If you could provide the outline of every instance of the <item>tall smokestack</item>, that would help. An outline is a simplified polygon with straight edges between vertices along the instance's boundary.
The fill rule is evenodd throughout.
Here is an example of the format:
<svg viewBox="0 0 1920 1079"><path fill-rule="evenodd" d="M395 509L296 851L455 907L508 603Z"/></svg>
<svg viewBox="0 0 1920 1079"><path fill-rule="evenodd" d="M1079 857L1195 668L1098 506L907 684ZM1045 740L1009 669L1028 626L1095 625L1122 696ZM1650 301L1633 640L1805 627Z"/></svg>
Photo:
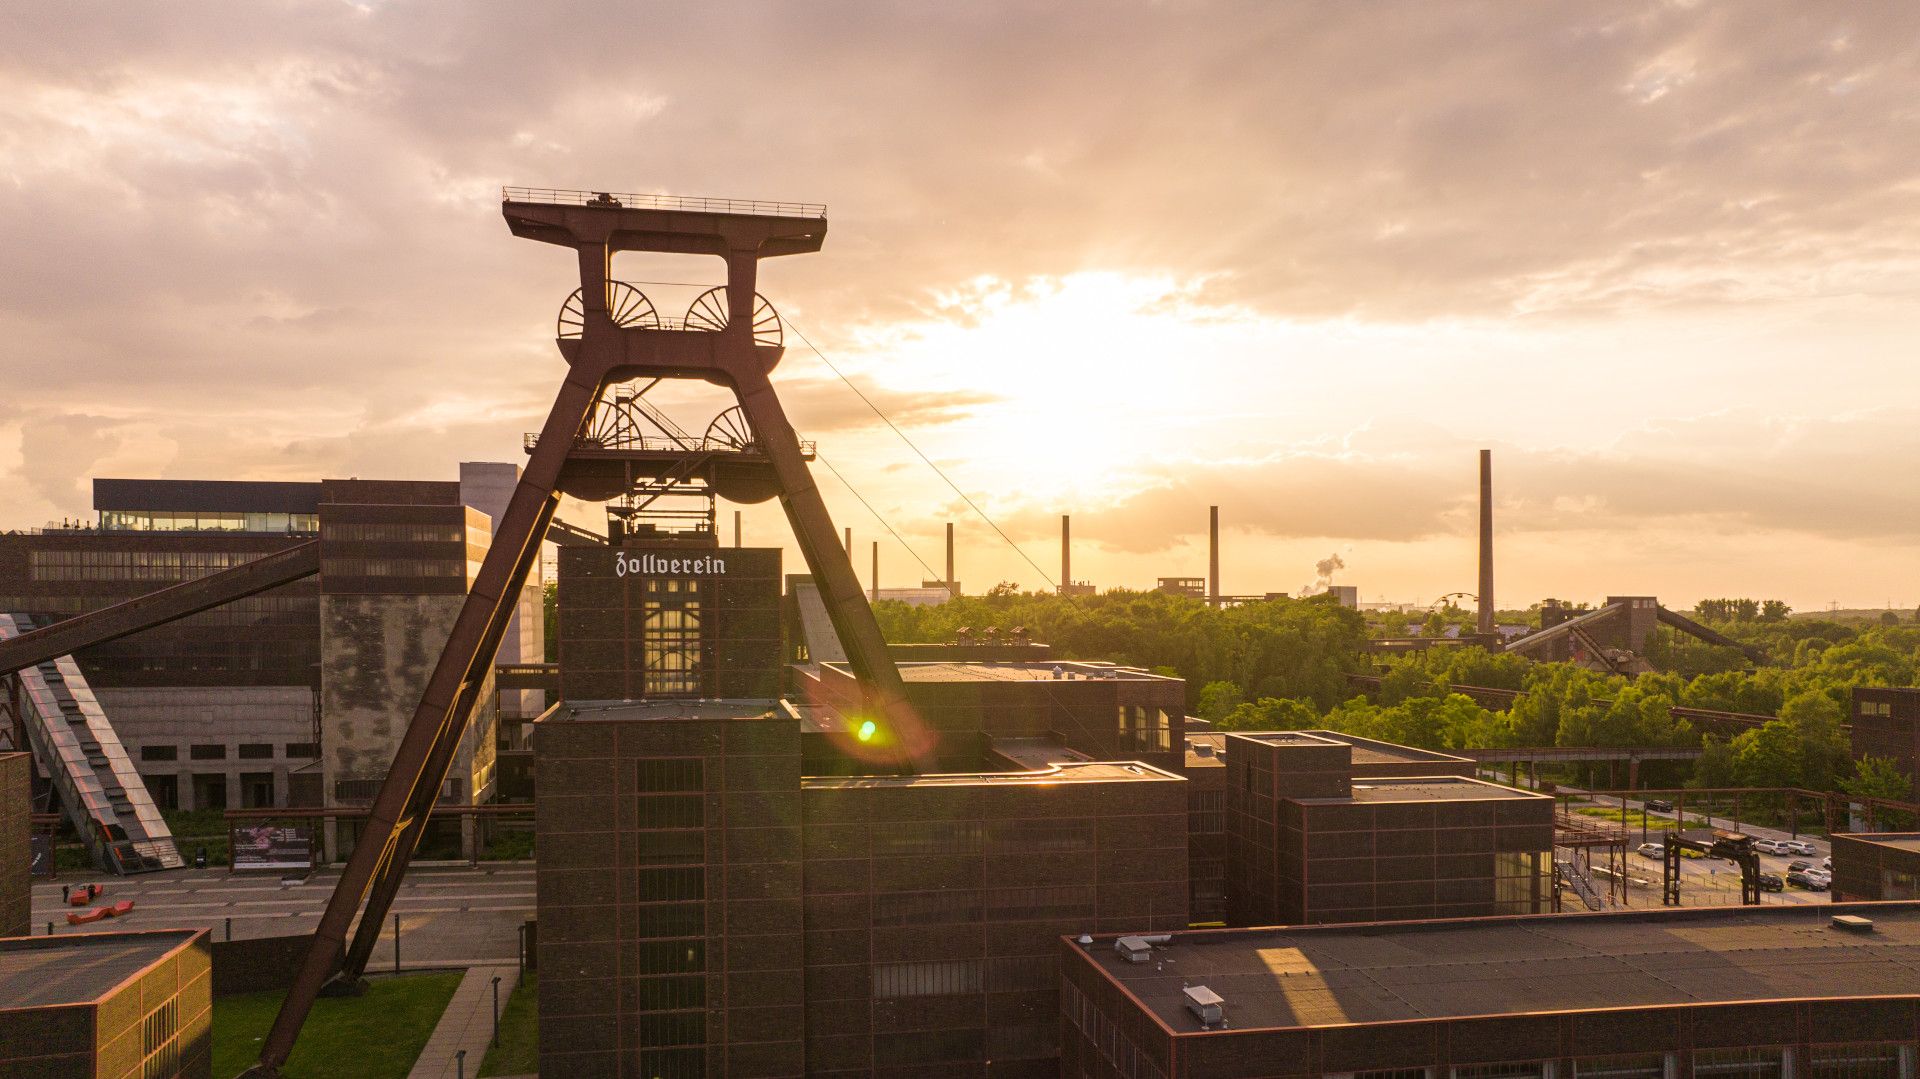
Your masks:
<svg viewBox="0 0 1920 1079"><path fill-rule="evenodd" d="M877 603L879 587L879 544L876 539L872 544L870 584L870 602Z"/></svg>
<svg viewBox="0 0 1920 1079"><path fill-rule="evenodd" d="M844 529L844 547L850 561L852 549L852 531L850 525Z"/></svg>
<svg viewBox="0 0 1920 1079"><path fill-rule="evenodd" d="M955 581L955 536L953 523L949 522L946 525L946 550L945 579L951 596L957 598L959 590Z"/></svg>
<svg viewBox="0 0 1920 1079"><path fill-rule="evenodd" d="M1480 512L1479 545L1478 619L1477 630L1482 636L1492 636L1495 631L1493 564L1493 525L1491 451L1483 448L1479 455L1480 477L1479 506Z"/></svg>
<svg viewBox="0 0 1920 1079"><path fill-rule="evenodd" d="M1072 582L1071 569L1070 536L1070 516L1062 514L1060 590L1064 593Z"/></svg>
<svg viewBox="0 0 1920 1079"><path fill-rule="evenodd" d="M1217 607L1220 601L1219 536L1219 506L1210 506L1209 515L1209 574L1208 595L1210 604Z"/></svg>
<svg viewBox="0 0 1920 1079"><path fill-rule="evenodd" d="M734 547L739 549L742 545L742 512L739 510L734 510Z"/></svg>

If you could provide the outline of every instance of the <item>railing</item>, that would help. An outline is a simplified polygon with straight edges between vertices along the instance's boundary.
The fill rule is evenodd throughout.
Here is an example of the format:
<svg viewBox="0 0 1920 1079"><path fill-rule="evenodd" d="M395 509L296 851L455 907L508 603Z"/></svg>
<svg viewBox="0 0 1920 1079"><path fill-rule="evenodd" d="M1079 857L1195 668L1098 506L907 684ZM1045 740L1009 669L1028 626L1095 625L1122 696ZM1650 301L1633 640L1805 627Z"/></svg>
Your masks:
<svg viewBox="0 0 1920 1079"><path fill-rule="evenodd" d="M633 208L783 217L822 218L826 217L826 205L812 203L678 196L659 194L591 191L504 186L502 190L502 201L623 208Z"/></svg>
<svg viewBox="0 0 1920 1079"><path fill-rule="evenodd" d="M577 451L601 451L608 452L631 451L681 453L734 453L752 455L761 454L756 443L745 447L709 446L702 443L687 444L670 438L654 436L642 436L637 438L627 438L611 443L589 438L575 438L573 448ZM804 460L813 461L818 454L815 440L800 440L798 444ZM523 449L530 454L541 438L539 432L526 432L523 436Z"/></svg>

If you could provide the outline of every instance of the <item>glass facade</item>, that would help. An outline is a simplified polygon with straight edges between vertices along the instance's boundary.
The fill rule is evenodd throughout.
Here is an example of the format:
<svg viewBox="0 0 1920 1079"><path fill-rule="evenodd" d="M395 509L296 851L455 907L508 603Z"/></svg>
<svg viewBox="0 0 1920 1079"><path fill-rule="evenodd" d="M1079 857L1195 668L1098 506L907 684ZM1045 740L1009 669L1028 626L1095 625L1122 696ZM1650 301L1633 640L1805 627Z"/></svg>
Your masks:
<svg viewBox="0 0 1920 1079"><path fill-rule="evenodd" d="M104 531L216 531L285 534L313 534L319 530L318 515L312 513L261 512L160 511L124 510L101 510L98 527Z"/></svg>
<svg viewBox="0 0 1920 1079"><path fill-rule="evenodd" d="M655 578L646 580L642 634L642 651L645 675L644 690L648 697L699 695L701 684L701 583L698 579Z"/></svg>

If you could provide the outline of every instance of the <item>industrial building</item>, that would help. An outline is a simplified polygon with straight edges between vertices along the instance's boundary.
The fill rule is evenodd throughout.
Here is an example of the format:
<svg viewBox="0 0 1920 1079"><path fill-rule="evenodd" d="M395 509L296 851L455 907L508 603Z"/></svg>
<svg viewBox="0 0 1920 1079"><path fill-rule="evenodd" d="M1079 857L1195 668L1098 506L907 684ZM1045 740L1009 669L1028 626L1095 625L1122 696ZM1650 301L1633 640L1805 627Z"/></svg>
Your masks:
<svg viewBox="0 0 1920 1079"><path fill-rule="evenodd" d="M1062 938L1062 1075L1098 1079L1198 1079L1350 1075L1508 1079L1728 1077L1906 1079L1914 1075L1920 1023L1920 903L1722 908L1243 930L1194 930L1156 940L1095 935L1085 942Z"/></svg>
<svg viewBox="0 0 1920 1079"><path fill-rule="evenodd" d="M1850 738L1852 754L1855 760L1867 755L1889 758L1900 771L1915 779L1908 797L1920 801L1920 687L1856 687L1851 692Z"/></svg>
<svg viewBox="0 0 1920 1079"><path fill-rule="evenodd" d="M1901 900L1920 899L1920 832L1892 833L1834 833L1830 835L1832 867L1831 895L1835 902L1854 900Z"/></svg>
<svg viewBox="0 0 1920 1079"><path fill-rule="evenodd" d="M0 937L24 935L31 930L31 898L30 807L31 759L27 753L0 753Z"/></svg>
<svg viewBox="0 0 1920 1079"><path fill-rule="evenodd" d="M80 617L188 581L215 589L190 614L133 631L98 635L97 642L18 668L20 706L9 724L19 744L31 746L76 829L108 869L157 868L179 863L159 810L365 805L385 773L407 719L490 541L490 520L473 502L494 503L519 475L516 466L467 463L460 482L344 480L265 482L96 479L96 525L0 535L0 636L11 637ZM489 698L457 752L443 795L453 803L486 800L494 781L493 706ZM512 660L544 658L538 576L525 583L500 654ZM329 831L327 850L338 853L342 838Z"/></svg>
<svg viewBox="0 0 1920 1079"><path fill-rule="evenodd" d="M155 930L62 936L0 938L0 1075L89 1079L212 1079L212 999L211 944L206 930Z"/></svg>

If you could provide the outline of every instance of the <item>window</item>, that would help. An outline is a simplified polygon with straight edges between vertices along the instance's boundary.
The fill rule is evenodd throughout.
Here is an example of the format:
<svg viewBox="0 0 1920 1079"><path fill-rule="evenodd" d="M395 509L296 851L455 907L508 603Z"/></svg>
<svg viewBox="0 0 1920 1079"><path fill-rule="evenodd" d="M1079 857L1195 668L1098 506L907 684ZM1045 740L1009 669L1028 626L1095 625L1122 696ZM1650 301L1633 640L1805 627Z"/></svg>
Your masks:
<svg viewBox="0 0 1920 1079"><path fill-rule="evenodd" d="M226 746L217 744L192 744L190 748L190 759L195 760L225 760L227 755Z"/></svg>
<svg viewBox="0 0 1920 1079"><path fill-rule="evenodd" d="M1548 1061L1526 1061L1457 1066L1451 1068L1451 1079L1549 1079Z"/></svg>
<svg viewBox="0 0 1920 1079"><path fill-rule="evenodd" d="M463 542L466 538L464 525L454 523L377 523L328 521L321 526L321 538L327 540L359 542L426 542L449 543Z"/></svg>
<svg viewBox="0 0 1920 1079"><path fill-rule="evenodd" d="M984 827L979 821L914 821L900 823L878 831L873 837L873 853L875 857L908 855L915 856L976 854L980 852L984 838Z"/></svg>
<svg viewBox="0 0 1920 1079"><path fill-rule="evenodd" d="M983 908L982 895L977 889L949 889L938 891L894 893L877 893L872 896L871 925L878 927L970 923L981 921Z"/></svg>
<svg viewBox="0 0 1920 1079"><path fill-rule="evenodd" d="M644 941L636 944L636 971L642 975L692 973L704 972L704 940L679 940L675 941Z"/></svg>
<svg viewBox="0 0 1920 1079"><path fill-rule="evenodd" d="M466 562L456 559L346 558L333 557L324 559L322 565L322 575L334 577L396 577L411 578L464 577L467 572Z"/></svg>
<svg viewBox="0 0 1920 1079"><path fill-rule="evenodd" d="M145 761L178 761L178 747L174 745L143 745L140 749L140 760Z"/></svg>
<svg viewBox="0 0 1920 1079"><path fill-rule="evenodd" d="M1899 1043L1882 1042L1818 1046L1811 1047L1808 1054L1810 1079L1898 1079L1912 1074L1913 1049Z"/></svg>
<svg viewBox="0 0 1920 1079"><path fill-rule="evenodd" d="M272 759L274 755L274 748L272 744L250 743L243 743L238 746L238 758L244 760Z"/></svg>
<svg viewBox="0 0 1920 1079"><path fill-rule="evenodd" d="M637 935L642 938L702 936L705 931L705 905L701 903L645 905L637 908Z"/></svg>
<svg viewBox="0 0 1920 1079"><path fill-rule="evenodd" d="M873 996L877 999L892 999L923 996L972 994L981 992L984 963L979 959L874 964L872 970Z"/></svg>
<svg viewBox="0 0 1920 1079"><path fill-rule="evenodd" d="M315 743L287 743L284 748L284 755L290 759L319 759L319 746Z"/></svg>
<svg viewBox="0 0 1920 1079"><path fill-rule="evenodd" d="M1082 818L997 820L988 824L992 854L1022 854L1072 852L1091 850L1094 844L1094 821Z"/></svg>
<svg viewBox="0 0 1920 1079"><path fill-rule="evenodd" d="M1574 1079L1663 1079L1666 1073L1667 1061L1666 1053L1646 1053L1611 1055L1576 1058L1574 1062Z"/></svg>
<svg viewBox="0 0 1920 1079"><path fill-rule="evenodd" d="M371 778L337 780L335 798L337 803L345 805L359 805L370 804L378 794L382 780Z"/></svg>
<svg viewBox="0 0 1920 1079"><path fill-rule="evenodd" d="M996 889L990 890L986 916L993 921L1043 920L1092 917L1094 912L1093 888L1085 886Z"/></svg>
<svg viewBox="0 0 1920 1079"><path fill-rule="evenodd" d="M1889 702L1861 701L1856 704L1856 714L1863 716L1870 716L1887 717L1891 715L1891 706Z"/></svg>
<svg viewBox="0 0 1920 1079"><path fill-rule="evenodd" d="M706 1062L704 1048L684 1048L680 1049L643 1051L639 1055L639 1074L651 1079L706 1079Z"/></svg>
<svg viewBox="0 0 1920 1079"><path fill-rule="evenodd" d="M637 790L643 793L678 792L697 792L703 790L703 761L699 758L644 760L637 762Z"/></svg>
<svg viewBox="0 0 1920 1079"><path fill-rule="evenodd" d="M1781 1076L1785 1050L1781 1046L1696 1049L1693 1054L1693 1073L1696 1079L1777 1079Z"/></svg>
<svg viewBox="0 0 1920 1079"><path fill-rule="evenodd" d="M143 777L149 793L156 807L163 810L175 810L179 808L179 788L177 775L148 775Z"/></svg>
<svg viewBox="0 0 1920 1079"><path fill-rule="evenodd" d="M704 797L699 795L654 795L638 797L637 827L645 829L700 828L704 820Z"/></svg>
<svg viewBox="0 0 1920 1079"><path fill-rule="evenodd" d="M706 1020L704 1012L644 1014L633 1019L637 1043L645 1047L658 1046L700 1045L705 1042Z"/></svg>
<svg viewBox="0 0 1920 1079"><path fill-rule="evenodd" d="M654 1011L696 1008L705 1006L705 978L701 976L643 978L636 982L638 1011Z"/></svg>
<svg viewBox="0 0 1920 1079"><path fill-rule="evenodd" d="M655 902L704 899L704 883L705 871L701 868L674 868L670 869L643 869L638 871L638 899L642 902Z"/></svg>
<svg viewBox="0 0 1920 1079"><path fill-rule="evenodd" d="M698 830L644 831L638 833L638 861L640 865L699 865L705 862L705 833Z"/></svg>

